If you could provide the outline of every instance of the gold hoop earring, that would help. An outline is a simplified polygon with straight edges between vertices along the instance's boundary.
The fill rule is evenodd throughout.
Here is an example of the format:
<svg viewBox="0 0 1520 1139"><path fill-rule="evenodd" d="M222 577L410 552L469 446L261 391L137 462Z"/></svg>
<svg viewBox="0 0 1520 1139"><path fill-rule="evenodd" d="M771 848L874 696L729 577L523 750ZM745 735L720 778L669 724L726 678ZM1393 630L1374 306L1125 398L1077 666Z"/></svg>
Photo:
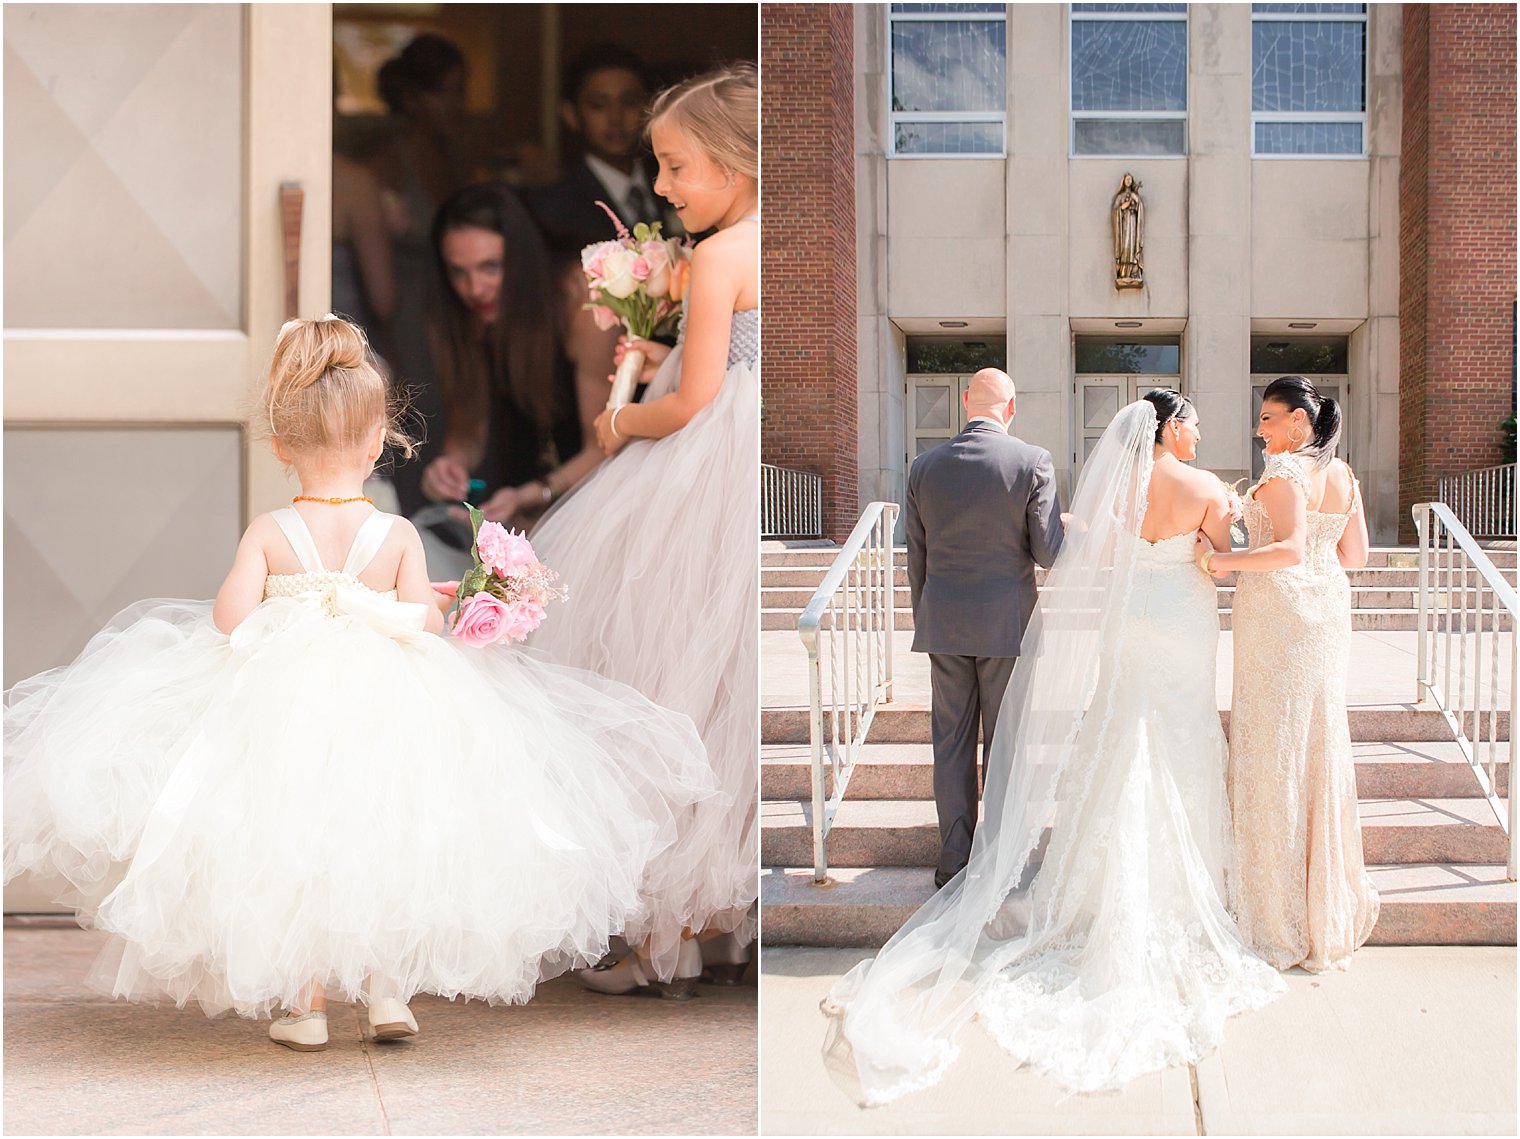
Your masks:
<svg viewBox="0 0 1520 1139"><path fill-rule="evenodd" d="M1302 429L1296 428L1292 428L1289 433L1290 442L1295 449L1301 447L1306 433Z"/></svg>

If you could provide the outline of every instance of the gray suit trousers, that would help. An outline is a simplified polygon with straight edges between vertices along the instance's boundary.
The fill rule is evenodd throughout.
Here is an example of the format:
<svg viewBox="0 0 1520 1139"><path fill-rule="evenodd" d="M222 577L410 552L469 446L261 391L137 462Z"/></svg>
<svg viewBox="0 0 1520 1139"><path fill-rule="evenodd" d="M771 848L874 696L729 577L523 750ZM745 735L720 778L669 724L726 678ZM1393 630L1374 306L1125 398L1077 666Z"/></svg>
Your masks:
<svg viewBox="0 0 1520 1139"><path fill-rule="evenodd" d="M935 879L940 886L967 864L977 823L980 785L977 757L978 725L983 743L983 774L1003 696L1017 660L1013 657L977 657L930 653L932 696L933 787L938 814L941 848Z"/></svg>

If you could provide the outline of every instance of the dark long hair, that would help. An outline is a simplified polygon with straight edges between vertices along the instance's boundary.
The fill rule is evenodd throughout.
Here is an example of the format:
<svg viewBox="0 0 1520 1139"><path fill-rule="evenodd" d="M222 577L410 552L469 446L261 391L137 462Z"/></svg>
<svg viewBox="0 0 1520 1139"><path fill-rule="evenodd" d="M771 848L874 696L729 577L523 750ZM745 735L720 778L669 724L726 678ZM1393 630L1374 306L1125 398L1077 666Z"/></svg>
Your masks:
<svg viewBox="0 0 1520 1139"><path fill-rule="evenodd" d="M1321 469L1332 461L1341 430L1342 418L1340 410L1334 399L1323 395L1304 376L1281 376L1266 387L1262 402L1276 402L1289 408L1304 410L1312 430L1310 439L1296 449L1296 453L1303 454L1311 459L1315 469Z"/></svg>
<svg viewBox="0 0 1520 1139"><path fill-rule="evenodd" d="M410 40L400 52L386 61L377 72L377 84L381 97L393 114L403 113L407 98L412 94L437 92L451 72L465 69L466 61L459 48L446 38L433 33L422 33Z"/></svg>
<svg viewBox="0 0 1520 1139"><path fill-rule="evenodd" d="M444 202L436 213L430 236L440 289L440 316L433 335L433 355L451 430L469 430L469 423L484 424L491 391L508 393L519 409L541 430L548 430L558 410L558 392L555 382L558 344L562 333L561 290L547 246L515 192L504 183L492 182L467 187ZM487 330L484 354L481 350L475 318L450 284L441 244L446 233L473 227L502 235L504 242L502 278L496 319Z"/></svg>
<svg viewBox="0 0 1520 1139"><path fill-rule="evenodd" d="M1152 389L1142 397L1154 406L1157 418L1157 426L1155 442L1159 444L1162 440L1162 431L1166 424L1172 420L1184 416L1189 408L1193 406L1189 399L1173 389Z"/></svg>

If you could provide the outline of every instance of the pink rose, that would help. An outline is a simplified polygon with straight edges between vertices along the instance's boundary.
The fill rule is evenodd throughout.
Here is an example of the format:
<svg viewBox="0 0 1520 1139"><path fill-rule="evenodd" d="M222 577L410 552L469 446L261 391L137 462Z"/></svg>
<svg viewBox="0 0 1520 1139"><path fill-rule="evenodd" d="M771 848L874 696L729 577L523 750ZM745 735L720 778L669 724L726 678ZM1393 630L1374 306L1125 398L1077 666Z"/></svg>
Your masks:
<svg viewBox="0 0 1520 1139"><path fill-rule="evenodd" d="M671 254L669 244L662 240L652 240L645 243L641 249L642 258L648 264L646 287L647 294L654 297L664 297L669 291L670 281Z"/></svg>
<svg viewBox="0 0 1520 1139"><path fill-rule="evenodd" d="M537 562L536 556L525 534L514 530L510 531L497 522L482 522L476 537L476 548L482 565L497 575L504 578L520 568Z"/></svg>
<svg viewBox="0 0 1520 1139"><path fill-rule="evenodd" d="M505 605L505 612L501 621L502 636L513 641L522 641L540 625L545 615L545 608L537 601L527 597L522 597Z"/></svg>
<svg viewBox="0 0 1520 1139"><path fill-rule="evenodd" d="M601 261L602 276L596 285L613 298L621 300L630 297L640 285L633 272L634 264L638 259L634 251L617 244Z"/></svg>
<svg viewBox="0 0 1520 1139"><path fill-rule="evenodd" d="M640 256L633 261L630 271L633 277L639 281L647 281L650 275L650 265L647 258Z"/></svg>
<svg viewBox="0 0 1520 1139"><path fill-rule="evenodd" d="M620 322L617 314L610 309L603 305L590 305L590 309L596 326L603 331L608 331L618 326Z"/></svg>
<svg viewBox="0 0 1520 1139"><path fill-rule="evenodd" d="M491 644L507 635L508 629L520 624L520 619L509 616L509 606L490 594L482 591L465 600L460 607L458 614L451 627L452 633L467 645L478 648Z"/></svg>

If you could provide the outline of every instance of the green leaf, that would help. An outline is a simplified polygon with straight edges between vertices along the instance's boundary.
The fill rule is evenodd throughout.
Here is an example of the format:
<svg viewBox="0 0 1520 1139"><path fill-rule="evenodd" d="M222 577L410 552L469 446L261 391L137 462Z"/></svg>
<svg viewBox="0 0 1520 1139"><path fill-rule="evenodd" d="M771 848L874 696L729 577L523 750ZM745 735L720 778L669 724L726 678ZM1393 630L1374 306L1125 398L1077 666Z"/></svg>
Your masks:
<svg viewBox="0 0 1520 1139"><path fill-rule="evenodd" d="M482 565L477 564L462 577L458 596L462 601L486 589L487 584L490 579L490 572Z"/></svg>
<svg viewBox="0 0 1520 1139"><path fill-rule="evenodd" d="M635 225L632 231L635 241L641 244L649 240L651 231L648 224L641 221Z"/></svg>
<svg viewBox="0 0 1520 1139"><path fill-rule="evenodd" d="M478 553L475 543L481 525L483 521L483 514L477 507L470 503L463 503L469 514L472 528L472 543L471 552L478 560Z"/></svg>

